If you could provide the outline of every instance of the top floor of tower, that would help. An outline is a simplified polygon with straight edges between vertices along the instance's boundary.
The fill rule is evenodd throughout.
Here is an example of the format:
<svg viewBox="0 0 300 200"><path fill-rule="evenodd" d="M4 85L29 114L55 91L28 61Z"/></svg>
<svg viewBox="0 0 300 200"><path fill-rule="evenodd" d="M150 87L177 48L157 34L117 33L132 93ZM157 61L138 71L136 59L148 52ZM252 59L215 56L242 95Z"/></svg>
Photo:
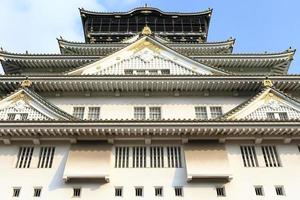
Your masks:
<svg viewBox="0 0 300 200"><path fill-rule="evenodd" d="M127 12L94 12L80 9L80 13L82 21L85 39L85 42L90 43L115 42L119 42L140 32L141 32L145 25L149 26L152 31L157 35L171 42L205 42L207 37L212 10L210 9L200 12L183 13L179 12L164 12L156 8L146 6L142 7L138 7Z"/></svg>

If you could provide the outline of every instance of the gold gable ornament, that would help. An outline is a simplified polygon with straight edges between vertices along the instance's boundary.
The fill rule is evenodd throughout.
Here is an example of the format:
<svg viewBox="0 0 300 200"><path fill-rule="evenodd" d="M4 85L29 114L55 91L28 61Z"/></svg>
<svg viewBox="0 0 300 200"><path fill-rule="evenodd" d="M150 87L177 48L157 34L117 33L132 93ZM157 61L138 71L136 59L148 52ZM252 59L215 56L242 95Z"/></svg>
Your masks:
<svg viewBox="0 0 300 200"><path fill-rule="evenodd" d="M273 86L273 82L271 80L267 79L263 81L263 86L266 87L272 87Z"/></svg>
<svg viewBox="0 0 300 200"><path fill-rule="evenodd" d="M26 79L27 80L23 80L21 84L22 89L23 88L27 87L31 87L32 83L30 80Z"/></svg>
<svg viewBox="0 0 300 200"><path fill-rule="evenodd" d="M150 30L150 26L149 28L147 24L143 29L142 31L142 35L151 35L152 33L151 28Z"/></svg>

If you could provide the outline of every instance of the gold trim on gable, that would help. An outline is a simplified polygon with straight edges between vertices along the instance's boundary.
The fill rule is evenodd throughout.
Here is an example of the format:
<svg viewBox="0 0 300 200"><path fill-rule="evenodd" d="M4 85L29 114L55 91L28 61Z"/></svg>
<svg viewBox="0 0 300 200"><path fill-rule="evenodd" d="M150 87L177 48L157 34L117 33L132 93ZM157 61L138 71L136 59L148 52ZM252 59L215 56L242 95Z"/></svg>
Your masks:
<svg viewBox="0 0 300 200"><path fill-rule="evenodd" d="M145 48L148 48L156 53L159 53L161 49L160 47L156 45L149 41L145 40L144 40L140 42L139 42L135 45L130 48L132 49L128 49L134 51L134 53L135 53Z"/></svg>

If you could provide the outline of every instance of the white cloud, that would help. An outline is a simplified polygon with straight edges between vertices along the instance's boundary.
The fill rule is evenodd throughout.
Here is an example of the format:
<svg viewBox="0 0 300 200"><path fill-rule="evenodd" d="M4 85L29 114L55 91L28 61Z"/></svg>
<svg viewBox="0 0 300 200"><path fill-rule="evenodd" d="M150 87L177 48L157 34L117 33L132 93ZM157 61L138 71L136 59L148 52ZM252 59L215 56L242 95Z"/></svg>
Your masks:
<svg viewBox="0 0 300 200"><path fill-rule="evenodd" d="M6 50L12 52L25 52L27 49L29 52L42 53L50 53L48 52L58 53L59 51L56 37L62 36L68 40L83 41L83 36L80 18L78 8L83 7L86 9L101 11L105 10L104 7L95 0L21 0L0 0L0 22L1 26L0 37L0 45Z"/></svg>

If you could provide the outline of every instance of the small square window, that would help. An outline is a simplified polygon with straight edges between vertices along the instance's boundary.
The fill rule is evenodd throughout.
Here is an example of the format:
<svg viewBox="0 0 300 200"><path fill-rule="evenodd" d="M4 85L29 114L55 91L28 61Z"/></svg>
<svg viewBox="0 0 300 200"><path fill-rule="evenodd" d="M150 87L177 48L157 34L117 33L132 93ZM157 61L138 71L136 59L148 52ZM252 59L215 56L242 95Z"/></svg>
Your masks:
<svg viewBox="0 0 300 200"><path fill-rule="evenodd" d="M135 190L135 196L137 196L142 197L143 195L143 188L141 187L136 187Z"/></svg>
<svg viewBox="0 0 300 200"><path fill-rule="evenodd" d="M115 196L118 197L122 197L123 193L123 188L121 187L116 187L115 190Z"/></svg>
<svg viewBox="0 0 300 200"><path fill-rule="evenodd" d="M73 188L73 197L80 197L81 193L81 188Z"/></svg>
<svg viewBox="0 0 300 200"><path fill-rule="evenodd" d="M34 188L34 192L33 196L36 197L40 197L41 195L41 193L42 189L40 188Z"/></svg>
<svg viewBox="0 0 300 200"><path fill-rule="evenodd" d="M256 196L264 196L264 194L263 187L261 186L255 186L254 189L255 187L255 192Z"/></svg>
<svg viewBox="0 0 300 200"><path fill-rule="evenodd" d="M283 186L275 186L275 189L277 196L284 196L285 195L284 188Z"/></svg>
<svg viewBox="0 0 300 200"><path fill-rule="evenodd" d="M146 117L146 111L145 107L134 107L134 119L140 120L144 120Z"/></svg>
<svg viewBox="0 0 300 200"><path fill-rule="evenodd" d="M156 187L155 190L155 196L162 197L163 195L163 188L161 187Z"/></svg>
<svg viewBox="0 0 300 200"><path fill-rule="evenodd" d="M175 196L183 196L183 191L182 187L176 187L174 188L175 194Z"/></svg>
<svg viewBox="0 0 300 200"><path fill-rule="evenodd" d="M159 107L149 107L149 118L152 120L157 120L161 119L161 108Z"/></svg>
<svg viewBox="0 0 300 200"><path fill-rule="evenodd" d="M13 195L11 196L15 197L19 197L20 196L21 188L13 188Z"/></svg>
<svg viewBox="0 0 300 200"><path fill-rule="evenodd" d="M12 113L8 113L7 116L7 120L15 120L16 116L16 114Z"/></svg>
<svg viewBox="0 0 300 200"><path fill-rule="evenodd" d="M225 188L223 187L216 187L216 192L218 197L222 197L226 196L225 192Z"/></svg>

